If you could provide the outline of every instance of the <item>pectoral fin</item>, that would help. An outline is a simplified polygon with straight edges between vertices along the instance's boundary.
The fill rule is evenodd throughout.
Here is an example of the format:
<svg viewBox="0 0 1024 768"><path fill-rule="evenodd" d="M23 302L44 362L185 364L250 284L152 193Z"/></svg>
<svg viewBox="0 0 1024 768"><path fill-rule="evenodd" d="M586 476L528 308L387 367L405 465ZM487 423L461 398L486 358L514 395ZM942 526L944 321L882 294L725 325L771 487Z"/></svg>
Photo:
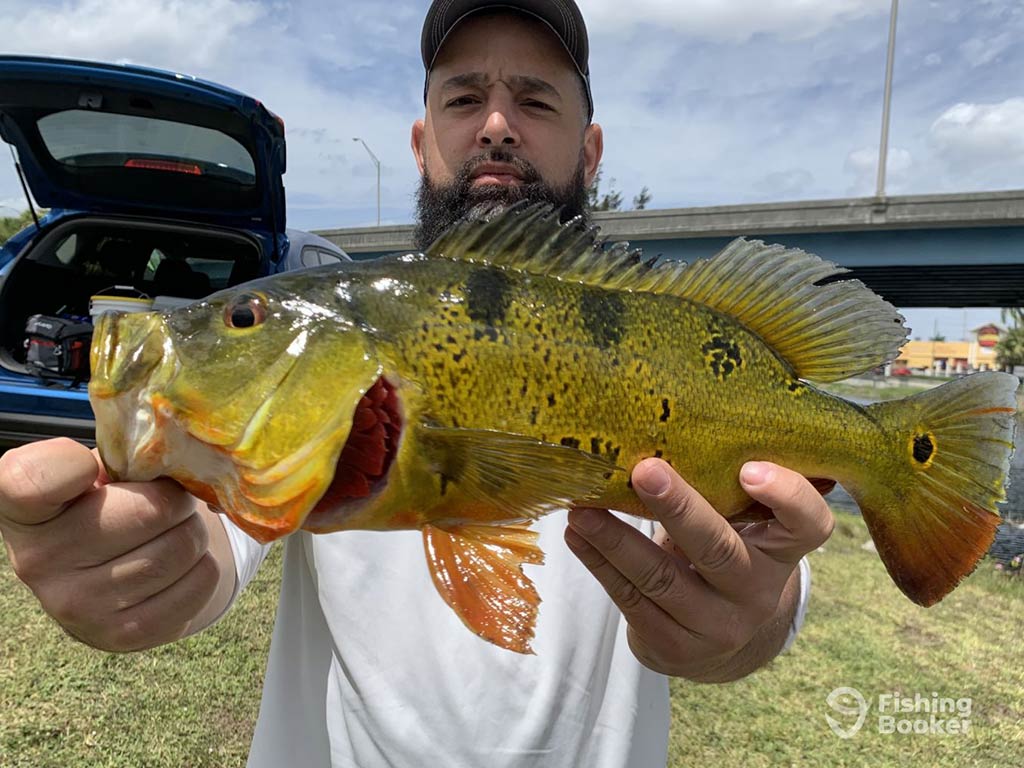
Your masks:
<svg viewBox="0 0 1024 768"><path fill-rule="evenodd" d="M536 518L551 511L597 498L614 471L624 471L606 460L572 447L543 442L529 436L495 431L453 428L420 427L419 439L431 454L442 481L444 504L454 520L513 521Z"/></svg>
<svg viewBox="0 0 1024 768"><path fill-rule="evenodd" d="M478 525L465 525L443 528L427 525L423 530L425 552L435 586L466 626L479 636L503 648L524 654L531 653L530 642L533 636L540 599L533 584L521 570L524 563L540 565L543 561L543 554L537 544L538 534L521 525L494 526Z"/></svg>

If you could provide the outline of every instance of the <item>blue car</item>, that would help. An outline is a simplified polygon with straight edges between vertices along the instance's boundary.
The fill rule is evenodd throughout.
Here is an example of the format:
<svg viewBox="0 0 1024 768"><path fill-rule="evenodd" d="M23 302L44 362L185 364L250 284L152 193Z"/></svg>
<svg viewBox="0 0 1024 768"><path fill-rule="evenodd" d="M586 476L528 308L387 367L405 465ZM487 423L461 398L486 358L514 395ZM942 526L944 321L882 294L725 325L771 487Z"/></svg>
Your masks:
<svg viewBox="0 0 1024 768"><path fill-rule="evenodd" d="M0 56L0 138L15 148L19 176L45 214L0 247L0 448L61 434L91 444L95 425L87 394L90 310L109 305L130 306L133 300L157 308L187 303L220 289L275 272L348 258L341 249L313 234L286 230L284 175L287 157L283 121L250 96L184 75L138 67L20 56Z"/></svg>

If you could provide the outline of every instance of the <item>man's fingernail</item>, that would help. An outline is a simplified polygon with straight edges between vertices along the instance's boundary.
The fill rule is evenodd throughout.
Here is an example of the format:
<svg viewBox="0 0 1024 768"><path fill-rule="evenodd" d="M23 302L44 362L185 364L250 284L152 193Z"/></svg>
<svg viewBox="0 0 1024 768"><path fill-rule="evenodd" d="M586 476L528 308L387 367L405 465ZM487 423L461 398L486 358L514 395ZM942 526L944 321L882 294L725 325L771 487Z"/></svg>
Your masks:
<svg viewBox="0 0 1024 768"><path fill-rule="evenodd" d="M646 466L634 480L636 486L648 494L654 496L659 496L669 489L671 480L668 474L662 466L654 462L653 464Z"/></svg>
<svg viewBox="0 0 1024 768"><path fill-rule="evenodd" d="M748 462L742 467L740 475L742 482L748 485L755 486L766 484L771 479L772 469L770 465L764 462Z"/></svg>
<svg viewBox="0 0 1024 768"><path fill-rule="evenodd" d="M590 508L575 508L570 510L568 520L570 526L577 531L586 534L593 534L598 530L602 522L602 513L598 510Z"/></svg>

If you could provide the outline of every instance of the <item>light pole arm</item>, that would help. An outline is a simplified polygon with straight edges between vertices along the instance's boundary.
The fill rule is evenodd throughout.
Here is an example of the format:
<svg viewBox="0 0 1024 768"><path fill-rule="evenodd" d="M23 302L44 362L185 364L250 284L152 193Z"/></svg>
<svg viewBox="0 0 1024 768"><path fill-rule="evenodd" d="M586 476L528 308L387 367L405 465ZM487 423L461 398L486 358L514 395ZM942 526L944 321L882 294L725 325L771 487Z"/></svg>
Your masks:
<svg viewBox="0 0 1024 768"><path fill-rule="evenodd" d="M363 145L373 162L376 168L377 180L377 225L379 228L381 221L381 164L379 160L364 140L358 137L354 137L352 141L357 141Z"/></svg>
<svg viewBox="0 0 1024 768"><path fill-rule="evenodd" d="M379 167L380 162L376 156L369 147L363 139L357 137L352 139L361 143L364 147L368 153L374 163Z"/></svg>

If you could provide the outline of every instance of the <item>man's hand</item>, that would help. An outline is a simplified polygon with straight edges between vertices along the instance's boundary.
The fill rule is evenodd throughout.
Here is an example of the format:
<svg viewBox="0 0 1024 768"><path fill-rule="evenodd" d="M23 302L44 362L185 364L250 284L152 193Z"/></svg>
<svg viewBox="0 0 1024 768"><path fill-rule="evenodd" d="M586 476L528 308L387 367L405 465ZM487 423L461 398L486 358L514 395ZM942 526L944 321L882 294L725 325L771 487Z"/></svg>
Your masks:
<svg viewBox="0 0 1024 768"><path fill-rule="evenodd" d="M801 557L819 547L830 535L835 520L820 493L801 475L767 462L750 462L741 469L740 484L752 499L772 509L776 520L754 524L738 531L664 462L652 458L637 464L632 474L633 487L665 531L653 540L603 510L577 509L570 511L566 542L607 591L629 622L629 644L639 660L655 671L705 682L722 682L742 677L770 660L783 646L798 597L796 567Z"/></svg>
<svg viewBox="0 0 1024 768"><path fill-rule="evenodd" d="M233 558L224 528L205 507L197 509L196 501L175 483L165 480L146 483L110 483L95 453L68 439L56 439L20 447L0 456L0 529L14 570L38 598L44 610L80 641L101 649L115 651L139 650L169 642L209 624L226 606L234 586Z"/></svg>

